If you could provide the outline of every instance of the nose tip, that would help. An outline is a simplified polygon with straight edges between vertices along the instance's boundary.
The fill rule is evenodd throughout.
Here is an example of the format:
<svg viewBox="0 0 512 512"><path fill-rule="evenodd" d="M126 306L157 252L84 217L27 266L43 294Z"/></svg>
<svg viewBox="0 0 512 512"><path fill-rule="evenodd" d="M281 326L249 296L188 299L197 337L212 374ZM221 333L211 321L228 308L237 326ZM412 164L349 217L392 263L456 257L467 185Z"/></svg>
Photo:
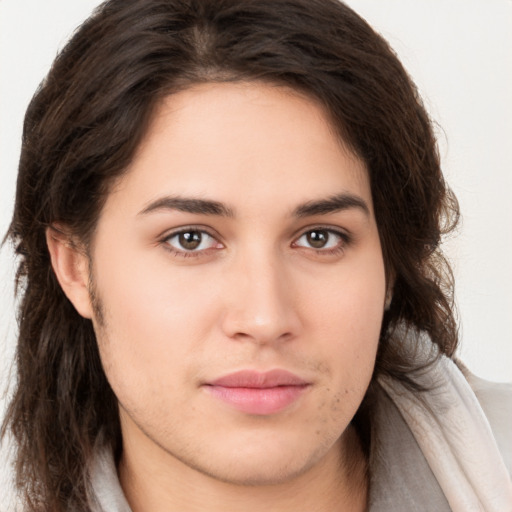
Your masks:
<svg viewBox="0 0 512 512"><path fill-rule="evenodd" d="M293 332L282 321L272 318L255 315L250 319L250 311L244 314L245 318L237 325L233 324L233 329L226 331L230 337L241 341L246 340L254 342L263 345L288 340L293 336Z"/></svg>
<svg viewBox="0 0 512 512"><path fill-rule="evenodd" d="M297 334L299 329L299 320L291 291L290 281L283 272L279 272L275 266L269 266L263 271L246 271L233 280L235 290L227 302L224 316L222 322L222 328L225 335L233 339L250 341L260 344L267 344L289 340Z"/></svg>

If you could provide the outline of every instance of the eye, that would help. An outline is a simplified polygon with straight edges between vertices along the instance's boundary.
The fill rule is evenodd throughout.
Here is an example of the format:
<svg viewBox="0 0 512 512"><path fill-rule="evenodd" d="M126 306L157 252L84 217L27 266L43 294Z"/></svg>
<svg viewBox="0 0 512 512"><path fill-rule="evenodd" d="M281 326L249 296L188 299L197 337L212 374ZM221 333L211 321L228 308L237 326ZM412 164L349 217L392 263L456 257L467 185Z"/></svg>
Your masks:
<svg viewBox="0 0 512 512"><path fill-rule="evenodd" d="M222 245L210 234L203 230L187 228L171 234L164 239L164 243L175 253L185 255L188 253L196 253L210 249L223 247Z"/></svg>
<svg viewBox="0 0 512 512"><path fill-rule="evenodd" d="M315 228L304 233L294 242L294 246L309 248L316 250L323 250L327 252L339 249L341 250L348 241L347 235L330 229L322 228Z"/></svg>

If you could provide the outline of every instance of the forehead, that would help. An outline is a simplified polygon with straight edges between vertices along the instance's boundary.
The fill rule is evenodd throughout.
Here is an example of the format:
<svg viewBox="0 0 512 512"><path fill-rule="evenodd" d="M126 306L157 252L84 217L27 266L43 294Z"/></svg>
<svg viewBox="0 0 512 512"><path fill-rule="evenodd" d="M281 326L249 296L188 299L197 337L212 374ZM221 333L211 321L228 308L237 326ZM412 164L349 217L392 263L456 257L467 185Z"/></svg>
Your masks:
<svg viewBox="0 0 512 512"><path fill-rule="evenodd" d="M211 197L227 203L244 198L244 203L266 199L281 202L304 202L316 196L325 196L346 192L358 192L371 205L367 171L364 163L349 150L336 133L323 107L317 102L289 88L259 83L208 83L194 86L184 91L166 97L157 108L148 130L127 172L114 189L113 196L120 192L138 195L139 201L152 201L160 193Z"/></svg>

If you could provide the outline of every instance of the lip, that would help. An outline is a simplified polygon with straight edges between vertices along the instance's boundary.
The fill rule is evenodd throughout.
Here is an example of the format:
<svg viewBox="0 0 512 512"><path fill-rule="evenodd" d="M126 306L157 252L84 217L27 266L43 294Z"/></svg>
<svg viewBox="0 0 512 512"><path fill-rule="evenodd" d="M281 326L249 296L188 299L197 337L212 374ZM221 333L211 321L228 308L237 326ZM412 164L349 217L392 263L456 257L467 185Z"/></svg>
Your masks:
<svg viewBox="0 0 512 512"><path fill-rule="evenodd" d="M226 375L204 385L207 392L216 398L245 413L257 415L269 415L278 413L295 403L306 390L310 387L311 383L286 370L276 369L266 372L261 372L250 370L243 370Z"/></svg>

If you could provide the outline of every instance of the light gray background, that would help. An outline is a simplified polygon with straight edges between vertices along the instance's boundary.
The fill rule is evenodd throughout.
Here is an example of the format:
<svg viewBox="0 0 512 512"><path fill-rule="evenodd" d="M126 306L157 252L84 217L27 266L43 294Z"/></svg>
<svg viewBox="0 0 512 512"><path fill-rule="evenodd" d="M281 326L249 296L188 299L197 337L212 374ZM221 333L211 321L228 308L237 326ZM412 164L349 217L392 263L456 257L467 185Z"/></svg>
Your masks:
<svg viewBox="0 0 512 512"><path fill-rule="evenodd" d="M458 237L445 244L453 263L457 284L456 293L461 325L461 344L459 355L474 373L494 381L512 381L512 160L512 0L348 0L349 4L387 38L416 82L432 116L439 125L438 133L445 175L459 198L463 219ZM93 0L0 0L0 232L3 237L12 211L23 115L31 96L48 69L57 52L79 24L100 1ZM0 253L0 388L8 382L15 336L14 308L12 294L13 256L5 247ZM0 462L0 482L7 477ZM4 403L0 398L0 414Z"/></svg>

